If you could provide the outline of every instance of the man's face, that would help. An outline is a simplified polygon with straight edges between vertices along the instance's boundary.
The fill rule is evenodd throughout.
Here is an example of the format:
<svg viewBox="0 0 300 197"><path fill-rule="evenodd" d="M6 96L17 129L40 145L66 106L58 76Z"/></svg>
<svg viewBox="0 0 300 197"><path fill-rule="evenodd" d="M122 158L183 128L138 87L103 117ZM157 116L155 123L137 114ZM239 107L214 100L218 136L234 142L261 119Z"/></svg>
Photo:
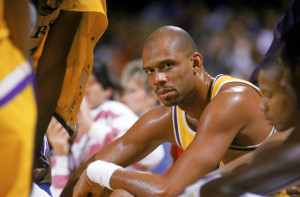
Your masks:
<svg viewBox="0 0 300 197"><path fill-rule="evenodd" d="M147 75L148 80L153 89L162 103L166 106L180 105L182 102L186 102L190 97L191 93L195 86L195 77L192 70L193 62L191 57L186 57L186 55L178 50L176 50L176 46L171 42L167 40L165 41L162 39L161 43L148 44L143 50L143 68Z"/></svg>
<svg viewBox="0 0 300 197"><path fill-rule="evenodd" d="M263 112L264 112L265 118L269 124L273 125L279 131L283 131L288 129L294 126L295 115L294 106L289 100L287 96L284 91L284 89L281 85L282 77L275 77L273 72L270 70L261 70L259 74L258 79L259 86L263 94L263 95L260 107Z"/></svg>

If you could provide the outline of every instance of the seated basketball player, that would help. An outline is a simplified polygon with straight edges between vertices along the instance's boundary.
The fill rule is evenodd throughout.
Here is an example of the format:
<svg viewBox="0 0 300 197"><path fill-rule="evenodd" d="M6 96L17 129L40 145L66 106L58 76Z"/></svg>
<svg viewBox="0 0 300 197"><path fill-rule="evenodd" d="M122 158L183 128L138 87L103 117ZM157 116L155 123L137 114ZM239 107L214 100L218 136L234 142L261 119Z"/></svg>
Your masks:
<svg viewBox="0 0 300 197"><path fill-rule="evenodd" d="M218 167L221 162L226 163L240 156L253 150L271 136L275 129L264 120L263 112L258 108L261 98L260 90L249 82L233 78L229 76L219 75L214 78L204 71L202 57L197 51L196 45L190 35L181 28L170 26L164 26L158 29L147 38L143 50L143 68L147 75L149 82L163 105L151 110L144 115L131 127L127 133L100 151L83 166L69 181L62 194L67 196L81 174L81 176L74 190L74 196L84 195L89 192L98 193L105 187L111 190L118 189L123 189L136 196L175 196L183 192L184 188ZM141 173L137 171L128 171L121 168L131 164L141 159L165 141L175 144L185 150L169 171L163 175L151 173Z"/></svg>

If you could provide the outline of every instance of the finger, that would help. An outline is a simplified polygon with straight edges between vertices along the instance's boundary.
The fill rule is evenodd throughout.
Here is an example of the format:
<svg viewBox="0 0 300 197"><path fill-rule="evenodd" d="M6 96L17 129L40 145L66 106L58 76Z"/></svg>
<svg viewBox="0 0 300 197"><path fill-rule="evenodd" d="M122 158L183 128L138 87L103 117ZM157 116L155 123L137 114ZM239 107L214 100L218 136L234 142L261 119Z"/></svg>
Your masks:
<svg viewBox="0 0 300 197"><path fill-rule="evenodd" d="M87 197L89 192L87 191L82 191L76 188L76 187L75 185L73 192L73 197Z"/></svg>
<svg viewBox="0 0 300 197"><path fill-rule="evenodd" d="M87 180L88 180L88 178L86 174L86 171L84 171L81 175L74 188L73 192L73 196L75 195L76 197L87 196L88 193L90 189L90 185Z"/></svg>

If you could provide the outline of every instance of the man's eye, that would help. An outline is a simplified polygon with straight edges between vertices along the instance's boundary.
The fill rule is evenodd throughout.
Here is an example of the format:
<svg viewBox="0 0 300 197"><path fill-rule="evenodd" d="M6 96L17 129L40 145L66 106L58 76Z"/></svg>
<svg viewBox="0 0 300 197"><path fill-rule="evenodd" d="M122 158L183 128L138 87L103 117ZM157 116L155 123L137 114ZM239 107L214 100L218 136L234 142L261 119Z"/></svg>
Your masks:
<svg viewBox="0 0 300 197"><path fill-rule="evenodd" d="M166 63L164 67L164 69L170 69L173 65L173 63Z"/></svg>
<svg viewBox="0 0 300 197"><path fill-rule="evenodd" d="M153 73L155 71L152 69L147 69L149 70L145 70L145 73L148 75Z"/></svg>

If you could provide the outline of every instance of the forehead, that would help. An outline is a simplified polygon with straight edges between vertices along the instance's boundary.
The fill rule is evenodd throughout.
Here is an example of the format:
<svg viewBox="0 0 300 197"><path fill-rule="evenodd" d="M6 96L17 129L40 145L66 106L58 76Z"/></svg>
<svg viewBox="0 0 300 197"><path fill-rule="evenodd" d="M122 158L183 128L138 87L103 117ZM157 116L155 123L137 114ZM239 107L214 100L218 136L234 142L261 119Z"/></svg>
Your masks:
<svg viewBox="0 0 300 197"><path fill-rule="evenodd" d="M273 70L260 70L258 77L258 81L260 89L280 89L282 88L280 84L280 82L281 78L277 76L276 77L272 71Z"/></svg>
<svg viewBox="0 0 300 197"><path fill-rule="evenodd" d="M169 59L175 59L182 56L184 54L180 52L179 48L173 40L167 39L162 38L161 40L156 40L149 43L144 46L142 55L143 59L143 67L147 67L156 64L158 64Z"/></svg>

